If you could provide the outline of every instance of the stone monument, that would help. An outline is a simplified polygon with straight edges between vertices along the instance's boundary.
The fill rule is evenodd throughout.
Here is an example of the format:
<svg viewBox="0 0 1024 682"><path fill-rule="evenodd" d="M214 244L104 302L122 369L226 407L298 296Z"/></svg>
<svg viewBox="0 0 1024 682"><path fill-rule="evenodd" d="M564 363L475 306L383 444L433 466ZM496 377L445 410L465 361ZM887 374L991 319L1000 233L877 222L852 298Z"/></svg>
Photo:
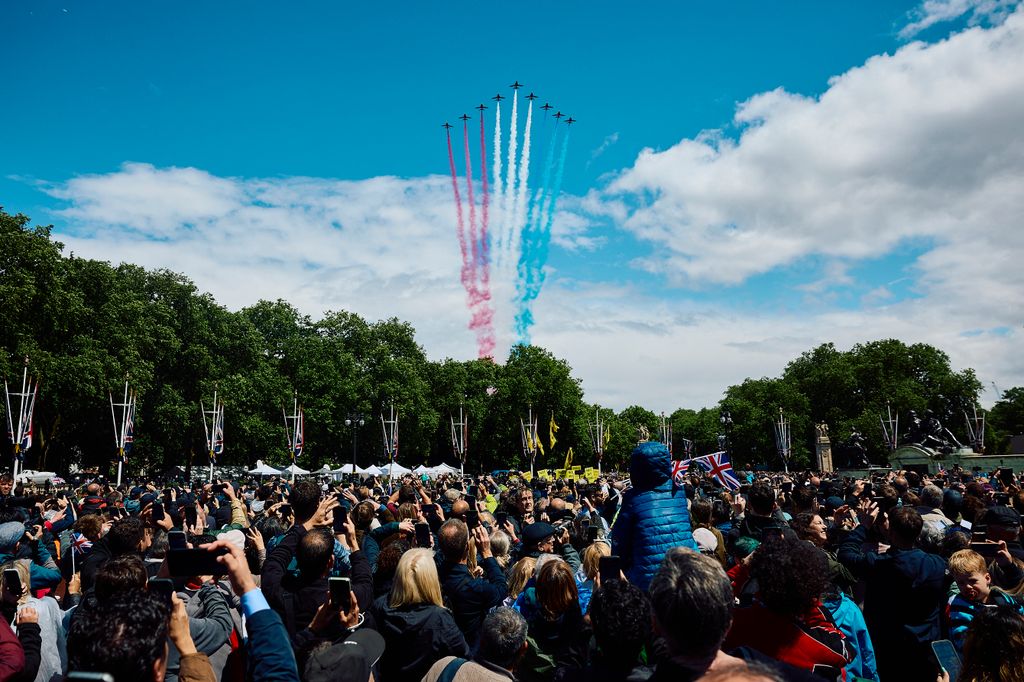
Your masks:
<svg viewBox="0 0 1024 682"><path fill-rule="evenodd" d="M829 472L833 471L832 452L828 426L826 423L816 424L817 439L816 437L816 445L817 461L819 468L822 472Z"/></svg>

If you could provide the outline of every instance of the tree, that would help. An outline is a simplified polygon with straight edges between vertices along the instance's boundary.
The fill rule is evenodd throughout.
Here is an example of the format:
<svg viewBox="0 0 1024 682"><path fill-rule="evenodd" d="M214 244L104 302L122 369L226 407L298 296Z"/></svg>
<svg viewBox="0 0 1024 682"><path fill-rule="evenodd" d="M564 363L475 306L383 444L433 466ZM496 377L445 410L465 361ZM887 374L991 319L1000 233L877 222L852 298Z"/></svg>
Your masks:
<svg viewBox="0 0 1024 682"><path fill-rule="evenodd" d="M1008 453L1010 436L1024 434L1024 387L1015 387L1003 392L1002 397L994 405L989 413L987 422L998 454Z"/></svg>

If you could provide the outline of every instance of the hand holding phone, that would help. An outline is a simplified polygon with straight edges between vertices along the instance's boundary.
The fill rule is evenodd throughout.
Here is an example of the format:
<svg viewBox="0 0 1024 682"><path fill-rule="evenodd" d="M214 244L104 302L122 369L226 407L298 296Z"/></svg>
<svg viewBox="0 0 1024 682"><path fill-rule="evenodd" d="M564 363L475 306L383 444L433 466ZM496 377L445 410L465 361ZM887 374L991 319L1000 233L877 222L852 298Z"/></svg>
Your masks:
<svg viewBox="0 0 1024 682"><path fill-rule="evenodd" d="M602 585L611 580L617 580L621 579L621 561L619 556L615 555L601 557L599 560L599 575Z"/></svg>
<svg viewBox="0 0 1024 682"><path fill-rule="evenodd" d="M343 612L348 612L351 608L351 584L349 578L339 577L330 577L329 582L331 605Z"/></svg>
<svg viewBox="0 0 1024 682"><path fill-rule="evenodd" d="M430 548L431 536L429 524L424 523L415 524L416 543L418 547Z"/></svg>

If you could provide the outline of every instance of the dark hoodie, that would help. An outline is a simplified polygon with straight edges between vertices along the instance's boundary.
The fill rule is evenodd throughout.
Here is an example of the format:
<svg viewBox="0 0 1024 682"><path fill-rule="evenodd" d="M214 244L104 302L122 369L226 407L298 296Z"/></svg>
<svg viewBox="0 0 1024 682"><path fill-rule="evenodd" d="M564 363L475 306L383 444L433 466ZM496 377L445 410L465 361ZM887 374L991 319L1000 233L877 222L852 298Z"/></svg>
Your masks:
<svg viewBox="0 0 1024 682"><path fill-rule="evenodd" d="M625 493L621 510L612 530L613 549L621 558L623 569L630 582L646 591L666 552L673 547L681 546L698 551L693 539L685 491L672 482L672 463L666 445L652 441L641 443L633 450L630 466L632 488Z"/></svg>
<svg viewBox="0 0 1024 682"><path fill-rule="evenodd" d="M447 656L469 657L469 648L451 613L447 609L430 604L424 604L394 608L388 606L388 596L384 595L374 603L372 611L379 632L385 640L387 654L380 660L381 678L384 682L400 680L420 680L436 661Z"/></svg>

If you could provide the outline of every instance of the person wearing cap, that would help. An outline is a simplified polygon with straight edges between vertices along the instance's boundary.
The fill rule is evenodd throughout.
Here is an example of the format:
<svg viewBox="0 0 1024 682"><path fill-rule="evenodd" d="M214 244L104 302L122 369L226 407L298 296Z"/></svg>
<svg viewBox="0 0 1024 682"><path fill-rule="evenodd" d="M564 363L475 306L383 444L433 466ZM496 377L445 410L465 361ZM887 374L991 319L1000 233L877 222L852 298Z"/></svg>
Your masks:
<svg viewBox="0 0 1024 682"><path fill-rule="evenodd" d="M522 547L518 558L530 557L536 559L543 554L555 554L560 556L567 562L574 572L580 568L581 564L580 557L570 541L568 527L564 526L560 529L547 522L539 521L525 526L522 536Z"/></svg>
<svg viewBox="0 0 1024 682"><path fill-rule="evenodd" d="M55 587L61 582L62 578L59 568L47 550L42 539L43 534L41 528L37 526L35 533L29 532L23 523L16 521L10 521L0 525L0 564L4 564L19 558L23 540L28 542L32 557L30 569L32 591Z"/></svg>
<svg viewBox="0 0 1024 682"><path fill-rule="evenodd" d="M638 444L631 454L630 471L632 488L626 492L619 515L612 529L612 546L621 559L623 569L628 579L642 590L646 589L667 551L673 547L682 546L697 551L692 535L686 495L672 480L672 461L667 447L660 442L646 441Z"/></svg>
<svg viewBox="0 0 1024 682"><path fill-rule="evenodd" d="M305 665L303 678L304 682L367 682L374 679L373 671L385 650L385 642L382 636L374 630L364 628L354 632L341 641L333 643L322 643L312 650Z"/></svg>
<svg viewBox="0 0 1024 682"><path fill-rule="evenodd" d="M1006 542L1008 551L1015 559L1024 561L1024 548L1020 543L1021 516L1014 508L1002 505L987 508L981 519L981 523L987 527L987 539L996 542L1002 541Z"/></svg>
<svg viewBox="0 0 1024 682"><path fill-rule="evenodd" d="M428 670L421 682L438 682L443 679L453 682L505 682L516 679L515 670L527 649L528 626L524 618L516 611L507 607L499 607L485 617L481 626L478 651L472 659L452 656L441 658Z"/></svg>

